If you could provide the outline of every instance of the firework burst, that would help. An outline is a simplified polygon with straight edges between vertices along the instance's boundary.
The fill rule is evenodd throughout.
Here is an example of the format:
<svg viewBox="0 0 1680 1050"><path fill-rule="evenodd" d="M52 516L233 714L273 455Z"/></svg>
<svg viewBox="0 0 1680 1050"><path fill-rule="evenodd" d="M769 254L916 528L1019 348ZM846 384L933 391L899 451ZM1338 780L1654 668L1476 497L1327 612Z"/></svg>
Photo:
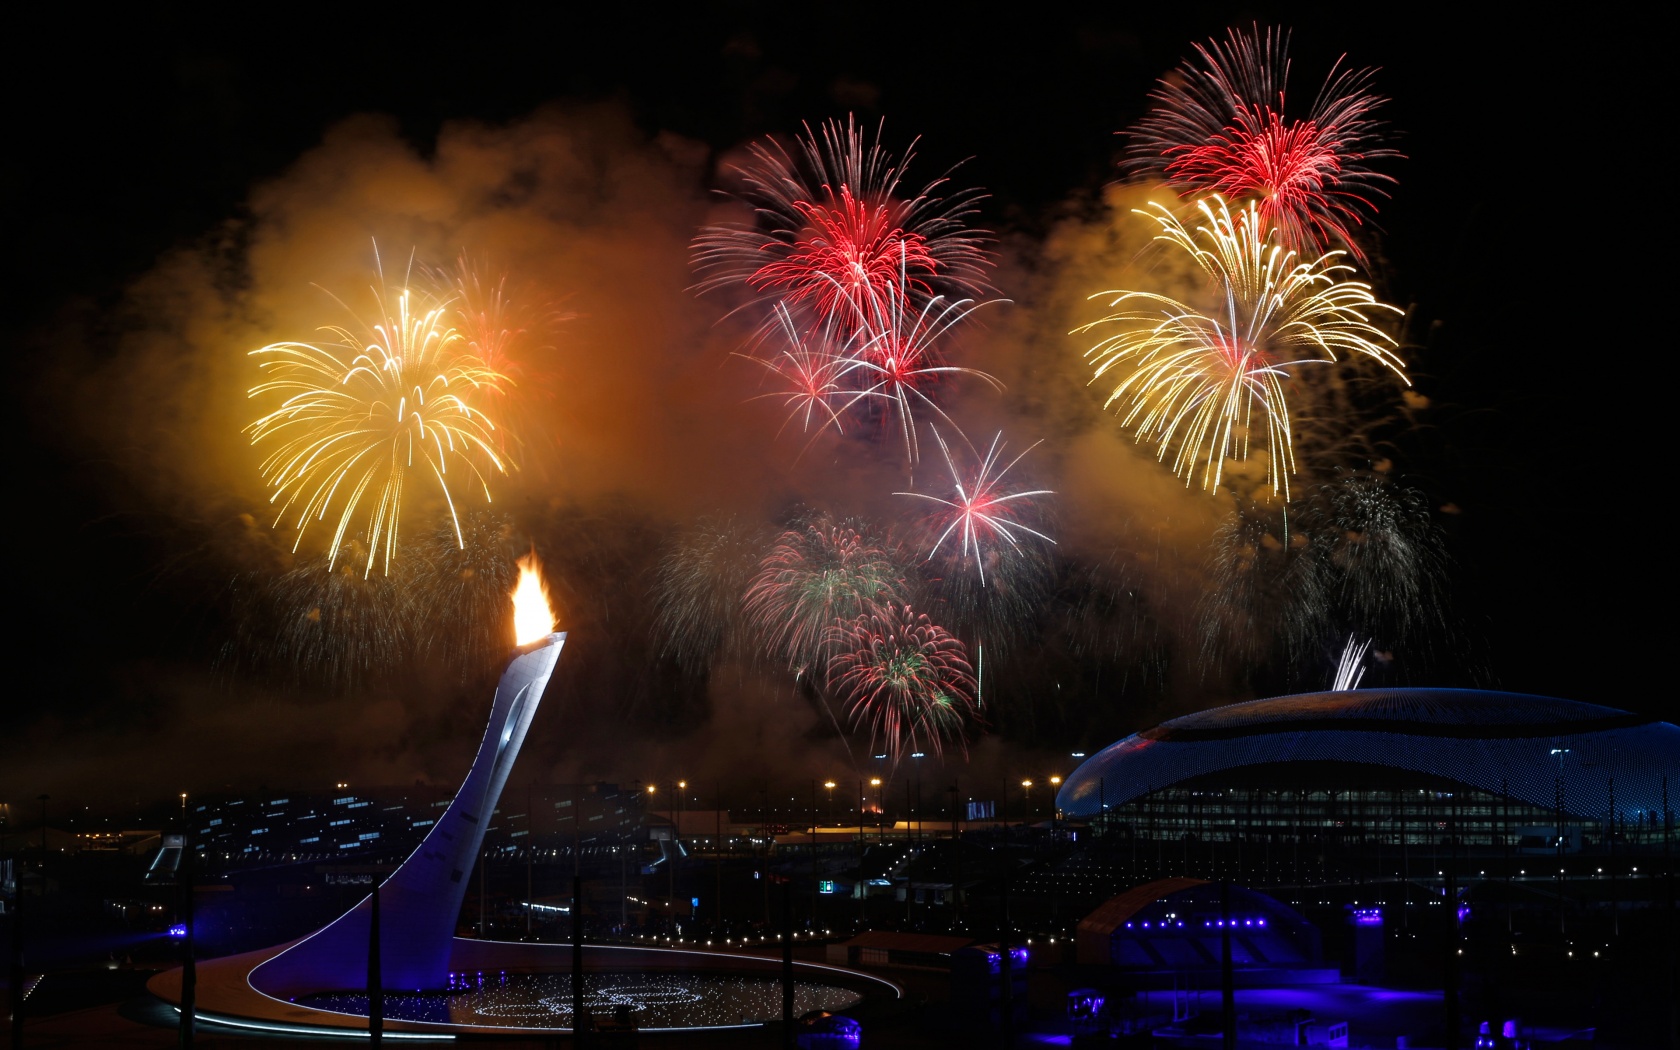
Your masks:
<svg viewBox="0 0 1680 1050"><path fill-rule="evenodd" d="M958 376L969 376L1000 390L1003 384L982 370L949 364L941 346L944 337L982 305L971 300L948 301L937 296L917 306L905 291L909 280L901 275L901 280L887 285L882 294L870 297L860 311L854 350L848 356L847 375L856 391L848 407L855 406L864 413L877 413L881 421L892 420L904 441L907 460L914 465L920 457L916 411L926 408L956 431L956 425L938 404L935 394L939 384Z"/></svg>
<svg viewBox="0 0 1680 1050"><path fill-rule="evenodd" d="M1275 660L1292 687L1304 685L1299 669L1319 666L1352 636L1369 639L1369 653L1385 666L1402 654L1410 673L1425 673L1453 623L1444 583L1451 564L1425 494L1375 471L1345 471L1305 492L1286 529L1277 508L1242 506L1214 538L1209 580L1199 612L1205 665L1256 668Z"/></svg>
<svg viewBox="0 0 1680 1050"><path fill-rule="evenodd" d="M742 620L742 596L758 568L764 549L764 537L759 529L732 518L705 518L679 536L658 566L654 588L657 606L655 629L665 651L687 670L700 671L709 667L714 656L734 638Z"/></svg>
<svg viewBox="0 0 1680 1050"><path fill-rule="evenodd" d="M360 337L337 325L323 329L336 338L323 343L280 342L252 351L265 378L250 390L250 398L281 402L246 428L253 444L269 449L260 471L279 507L274 524L291 518L300 544L310 522L337 518L330 544L329 566L334 563L354 522L364 520L367 540L366 576L382 556L386 573L397 550L404 491L412 475L434 489L446 502L458 544L463 544L451 482L471 482L490 500L488 474L507 473L508 465L487 406L507 378L483 360L449 319L449 301L430 302L405 289L391 302L381 290L373 291L378 312Z"/></svg>
<svg viewBox="0 0 1680 1050"><path fill-rule="evenodd" d="M412 566L400 562L395 572L367 577L324 556L307 558L279 573L247 572L235 577L228 592L233 604L233 631L222 650L220 663L235 673L248 673L292 685L348 692L375 687L412 664L416 645L415 628L422 620Z"/></svg>
<svg viewBox="0 0 1680 1050"><path fill-rule="evenodd" d="M1246 460L1255 433L1267 454L1267 482L1288 499L1288 476L1293 470L1291 424L1284 385L1293 367L1360 354L1382 364L1409 385L1393 339L1372 321L1380 315L1402 312L1375 299L1368 284L1348 279L1353 270L1333 251L1308 262L1277 244L1254 202L1233 216L1222 197L1198 205L1203 222L1192 231L1159 204L1149 214L1162 228L1156 239L1187 252L1209 281L1216 307L1207 313L1166 296L1148 292L1118 291L1098 293L1115 312L1076 331L1087 332L1099 325L1118 324L1124 328L1087 351L1097 380L1116 370L1122 375L1104 404L1121 403L1123 424L1134 428L1139 440L1157 445L1157 458L1165 462L1170 453L1174 471L1191 483L1198 474L1205 489L1219 486L1227 459Z"/></svg>
<svg viewBox="0 0 1680 1050"><path fill-rule="evenodd" d="M905 602L907 586L896 553L869 530L820 521L784 532L761 562L746 591L743 603L744 614L767 652L800 674L823 666L829 640L828 629L837 622L849 622L885 604Z"/></svg>
<svg viewBox="0 0 1680 1050"><path fill-rule="evenodd" d="M947 177L936 179L913 194L905 192L901 180L914 155L914 142L901 159L893 159L879 143L879 128L872 142L850 117L844 124L830 120L814 131L807 125L793 152L773 141L750 145L748 162L735 170L743 185L736 197L752 209L753 222L706 226L693 242L693 258L702 291L742 286L758 299L780 300L825 322L849 316L863 300L882 292L902 270L909 275L910 290L922 298L937 294L978 295L992 263L985 246L988 237L966 226L981 195L969 190L941 196Z"/></svg>
<svg viewBox="0 0 1680 1050"><path fill-rule="evenodd" d="M758 396L781 401L789 414L781 427L784 431L797 419L803 433L816 435L831 425L837 433L844 430L842 413L856 398L856 392L847 388L846 379L856 366L851 358L835 349L832 334L826 327L815 330L801 329L785 303L777 303L773 309L773 318L780 337L777 349L766 356L740 355L765 367L778 383L779 388Z"/></svg>
<svg viewBox="0 0 1680 1050"><path fill-rule="evenodd" d="M975 717L976 680L962 642L906 605L890 602L850 621L833 625L827 635L834 652L827 667L830 685L844 698L853 729L868 727L872 751L883 746L896 764L904 754L927 750L939 755L946 740L960 740Z"/></svg>
<svg viewBox="0 0 1680 1050"><path fill-rule="evenodd" d="M419 630L427 647L462 681L468 681L490 669L497 669L506 660L507 640L514 633L508 598L518 580L516 529L512 518L485 507L462 512L458 521L438 520L417 545L412 584L417 589L415 600L427 613Z"/></svg>
<svg viewBox="0 0 1680 1050"><path fill-rule="evenodd" d="M1152 91L1153 108L1131 133L1129 167L1195 194L1215 193L1257 201L1263 218L1281 231L1287 244L1304 252L1344 245L1359 255L1352 233L1375 210L1374 201L1394 179L1371 168L1369 162L1401 155L1382 145L1384 124L1373 116L1384 100L1371 89L1374 70L1333 67L1309 109L1293 117L1286 106L1289 33L1276 28L1249 31L1231 29L1225 42L1211 40Z"/></svg>
<svg viewBox="0 0 1680 1050"><path fill-rule="evenodd" d="M1022 522L1022 517L1034 510L1033 500L1055 494L1050 490L1032 490L1010 493L1003 491L1004 480L1009 471L1042 442L1036 442L1003 466L1003 445L999 431L971 477L959 469L944 437L934 428L934 434L949 469L954 490L952 499L908 491L893 494L925 500L947 509L936 513L944 525L929 551L931 561L949 539L966 560L971 558L984 587L987 561L998 562L997 548L1004 543L1018 553L1022 550L1020 539L1028 535L1054 545L1054 539Z"/></svg>

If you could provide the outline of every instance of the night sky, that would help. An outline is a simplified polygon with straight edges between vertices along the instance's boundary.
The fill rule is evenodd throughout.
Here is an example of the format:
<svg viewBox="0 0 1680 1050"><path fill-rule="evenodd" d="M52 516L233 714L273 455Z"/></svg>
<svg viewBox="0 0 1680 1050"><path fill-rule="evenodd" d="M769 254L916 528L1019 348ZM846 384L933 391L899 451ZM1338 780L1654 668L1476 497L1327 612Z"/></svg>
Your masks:
<svg viewBox="0 0 1680 1050"><path fill-rule="evenodd" d="M208 748L225 748L251 781L325 774L276 752L265 769L263 735L301 711L342 712L343 700L275 715L277 687L234 682L215 665L226 636L214 582L230 573L182 524L228 513L157 479L132 447L180 439L180 405L161 401L146 418L88 420L87 391L119 389L137 338L172 331L164 259L230 259L223 280L269 220L251 202L300 194L297 163L348 117L386 114L379 141L404 143L424 164L447 127L519 125L540 110L601 132L644 173L684 201L615 195L600 210L629 229L703 216L715 164L755 138L852 112L871 123L884 115L889 145L922 135L915 172L926 179L960 161L959 182L986 188L980 220L1016 258L1100 198L1153 80L1226 25L1279 19L1270 8L1204 6L1192 14L1019 7L1006 18L729 4L636 13L438 16L272 13L274 25L221 11L21 16L5 71L8 144L0 187L12 274L1 332L13 362L12 668L0 718L0 799L54 793L143 797L237 780L226 766L162 778ZM1403 160L1388 167L1400 183L1382 209L1376 281L1386 299L1409 308L1412 374L1435 408L1405 470L1446 514L1461 659L1441 661L1442 684L1484 684L1680 717L1672 688L1656 688L1670 622L1667 541L1669 383L1647 363L1670 355L1668 211L1657 153L1668 139L1646 25L1474 23L1405 9L1286 8L1300 92L1340 55L1375 67ZM367 776L443 775L476 740L482 712L472 704L415 730L398 704L363 725L404 738ZM1094 745L1188 708L1242 697L1178 687L1133 706L1067 714L1030 744L1047 752ZM680 288L682 257L659 248L648 289ZM713 322L723 309L688 295L673 326ZM704 511L704 498L686 492L670 504L667 523ZM564 740L540 751L558 772L571 769ZM712 738L675 734L661 739L670 755ZM582 772L628 777L629 763L600 762ZM657 703L628 711L631 721L664 717ZM588 706L611 711L606 675ZM292 728L286 747L307 748L308 732ZM361 772L341 743L334 760Z"/></svg>

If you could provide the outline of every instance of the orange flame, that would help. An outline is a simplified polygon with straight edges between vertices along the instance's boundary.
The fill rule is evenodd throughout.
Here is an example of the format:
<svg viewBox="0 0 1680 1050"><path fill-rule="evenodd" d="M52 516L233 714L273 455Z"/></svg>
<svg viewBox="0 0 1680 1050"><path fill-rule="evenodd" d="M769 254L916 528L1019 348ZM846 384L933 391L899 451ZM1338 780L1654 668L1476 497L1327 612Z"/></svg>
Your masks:
<svg viewBox="0 0 1680 1050"><path fill-rule="evenodd" d="M516 588L511 596L514 608L516 644L522 646L542 639L552 631L555 625L555 617L541 573L541 564L534 552L518 560L520 575Z"/></svg>

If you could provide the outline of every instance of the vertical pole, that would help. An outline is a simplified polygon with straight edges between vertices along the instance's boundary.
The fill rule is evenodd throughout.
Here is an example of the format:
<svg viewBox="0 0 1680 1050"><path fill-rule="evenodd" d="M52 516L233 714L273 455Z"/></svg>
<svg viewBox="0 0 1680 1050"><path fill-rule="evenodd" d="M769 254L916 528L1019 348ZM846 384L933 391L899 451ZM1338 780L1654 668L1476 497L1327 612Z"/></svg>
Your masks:
<svg viewBox="0 0 1680 1050"><path fill-rule="evenodd" d="M1662 779L1663 850L1665 887L1664 902L1664 938L1669 976L1667 986L1673 988L1680 984L1680 968L1677 964L1676 941L1677 933L1674 921L1674 894L1673 863L1671 851L1672 819L1670 810L1668 777L1665 773ZM1669 1046L1680 1046L1680 996L1669 996Z"/></svg>
<svg viewBox="0 0 1680 1050"><path fill-rule="evenodd" d="M184 939L179 1029L179 1045L182 1050L192 1050L195 1029L196 1011L196 967L194 937L194 889L191 871L183 871L182 878L183 907L186 934ZM183 846L183 867L187 862L187 852Z"/></svg>
<svg viewBox="0 0 1680 1050"><path fill-rule="evenodd" d="M41 858L39 867L40 881L40 898L44 899L47 884L46 880L47 868L47 802L51 797L47 794L40 794L37 799L41 804L41 829L40 833L41 841Z"/></svg>
<svg viewBox="0 0 1680 1050"><path fill-rule="evenodd" d="M1228 880L1220 880L1220 892L1222 1043L1223 1050L1235 1050L1237 1035L1234 999L1234 971L1232 958L1231 931L1233 923L1230 911Z"/></svg>
<svg viewBox="0 0 1680 1050"><path fill-rule="evenodd" d="M527 876L526 913L526 929L525 934L527 941L532 939L532 931L534 869L534 856L535 838L534 834L535 812L533 800L533 789L527 784L527 826L526 830L527 846Z"/></svg>
<svg viewBox="0 0 1680 1050"><path fill-rule="evenodd" d="M951 805L953 873L951 902L955 914L960 924L962 916L962 877L962 842L960 826L960 808L961 801L958 781L954 780L950 789Z"/></svg>
<svg viewBox="0 0 1680 1050"><path fill-rule="evenodd" d="M863 820L865 800L863 778L858 779L857 842L858 875L854 888L854 894L858 901L860 927L866 924L867 914L867 882L864 871L866 848Z"/></svg>
<svg viewBox="0 0 1680 1050"><path fill-rule="evenodd" d="M22 840L18 840L17 856L12 861L12 879L17 891L12 900L12 1047L24 1050L24 850Z"/></svg>
<svg viewBox="0 0 1680 1050"><path fill-rule="evenodd" d="M1000 1038L1002 1046L1007 1050L1013 1046L1013 996L1011 966L1011 934L1008 903L1009 881L1012 863L1009 853L1010 837L1008 821L1007 798L1008 779L1006 775L1001 784L1000 805L1002 809L1004 846L1002 853L1004 865L1000 888L999 945L1000 962L999 975Z"/></svg>
<svg viewBox="0 0 1680 1050"><path fill-rule="evenodd" d="M722 934L723 926L723 902L721 890L721 869L723 842L721 831L721 820L723 809L720 785L714 785L715 802L714 819L714 866L716 906L717 932Z"/></svg>
<svg viewBox="0 0 1680 1050"><path fill-rule="evenodd" d="M1402 930L1409 930L1410 891L1409 874L1409 855L1407 809L1406 801L1402 801L1401 789L1395 788L1397 818L1399 827L1402 883Z"/></svg>
<svg viewBox="0 0 1680 1050"><path fill-rule="evenodd" d="M584 1013L583 968L583 944L584 940L582 898L582 877L575 874L573 880L571 910L572 924L571 971L572 1019L574 1045L581 1045L586 1031L589 1026Z"/></svg>
<svg viewBox="0 0 1680 1050"><path fill-rule="evenodd" d="M1614 787L1614 779L1612 775L1608 780L1609 810L1609 819L1606 836L1608 844L1608 859L1613 936L1619 936L1619 903L1617 897L1617 890L1615 868L1615 839L1617 827Z"/></svg>
<svg viewBox="0 0 1680 1050"><path fill-rule="evenodd" d="M1505 857L1505 910L1507 921L1507 934L1512 934L1514 930L1512 887L1512 875L1513 861L1510 831L1510 799L1507 780L1502 779L1501 791L1502 801L1502 841Z"/></svg>
<svg viewBox="0 0 1680 1050"><path fill-rule="evenodd" d="M1559 770L1555 785L1555 857L1558 867L1556 878L1559 926L1560 934L1565 933L1565 901L1564 858L1565 854L1564 801L1565 787L1562 772L1563 758L1559 755Z"/></svg>
<svg viewBox="0 0 1680 1050"><path fill-rule="evenodd" d="M383 985L381 967L381 924L379 875L375 874L373 879L367 964L368 1025L370 1045L379 1047L382 1043L383 1023Z"/></svg>
<svg viewBox="0 0 1680 1050"><path fill-rule="evenodd" d="M913 916L914 903L913 850L913 835L915 824L915 809L911 794L911 782L908 776L905 782L907 814L907 833L905 839L907 860L905 868L906 876L906 922L910 921Z"/></svg>
<svg viewBox="0 0 1680 1050"><path fill-rule="evenodd" d="M1443 1003L1445 1008L1446 1036L1446 1050L1458 1050L1460 1043L1459 958L1460 935L1456 883L1457 844L1459 833L1458 810L1460 791L1453 790L1449 821L1449 851L1446 863L1444 886L1447 924L1445 974Z"/></svg>
<svg viewBox="0 0 1680 1050"><path fill-rule="evenodd" d="M819 908L820 904L820 874L817 856L817 786L814 778L810 780L811 787L810 830L809 837L811 856L811 888L813 893L811 918L813 929L820 924Z"/></svg>
<svg viewBox="0 0 1680 1050"><path fill-rule="evenodd" d="M1003 882L1000 894L1000 913L998 917L998 1027L1005 1050L1015 1045L1015 977L1010 972L1010 919L1010 858L1006 847L1003 856ZM1008 826L1002 833L1008 839Z"/></svg>
<svg viewBox="0 0 1680 1050"><path fill-rule="evenodd" d="M1446 874L1447 916L1449 933L1446 939L1446 957L1444 990L1444 1003L1446 1018L1446 1050L1458 1050L1459 1042L1460 1013L1458 991L1458 922L1455 877L1454 871L1450 867Z"/></svg>
<svg viewBox="0 0 1680 1050"><path fill-rule="evenodd" d="M677 817L677 800L675 796L678 789L673 782L670 806L671 832L670 853L667 859L668 873L668 916L675 916L675 870L680 844L680 827Z"/></svg>
<svg viewBox="0 0 1680 1050"><path fill-rule="evenodd" d="M781 969L782 997L783 1045L788 1050L795 1048L794 1011L793 942L792 901L794 889L791 877L784 884L782 918L782 965Z"/></svg>

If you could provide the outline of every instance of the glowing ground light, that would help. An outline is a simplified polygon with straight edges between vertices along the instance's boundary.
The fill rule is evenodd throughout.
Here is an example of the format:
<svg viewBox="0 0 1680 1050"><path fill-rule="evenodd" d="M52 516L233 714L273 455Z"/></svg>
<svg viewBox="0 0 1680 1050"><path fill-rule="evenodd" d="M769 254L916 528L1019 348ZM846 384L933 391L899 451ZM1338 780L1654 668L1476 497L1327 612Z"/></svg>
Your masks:
<svg viewBox="0 0 1680 1050"><path fill-rule="evenodd" d="M620 1008L629 1009L641 1031L753 1027L781 1017L781 982L775 978L695 973L671 974L633 973L591 973L584 976L585 1010L608 1016ZM572 1000L569 974L453 974L449 994L385 995L384 1011L387 1018L521 1029L564 1029L572 1027ZM841 987L800 981L795 982L795 1014L847 1010L863 999L860 993ZM329 993L299 998L301 1005L355 1015L366 1014L366 995L353 993Z"/></svg>

